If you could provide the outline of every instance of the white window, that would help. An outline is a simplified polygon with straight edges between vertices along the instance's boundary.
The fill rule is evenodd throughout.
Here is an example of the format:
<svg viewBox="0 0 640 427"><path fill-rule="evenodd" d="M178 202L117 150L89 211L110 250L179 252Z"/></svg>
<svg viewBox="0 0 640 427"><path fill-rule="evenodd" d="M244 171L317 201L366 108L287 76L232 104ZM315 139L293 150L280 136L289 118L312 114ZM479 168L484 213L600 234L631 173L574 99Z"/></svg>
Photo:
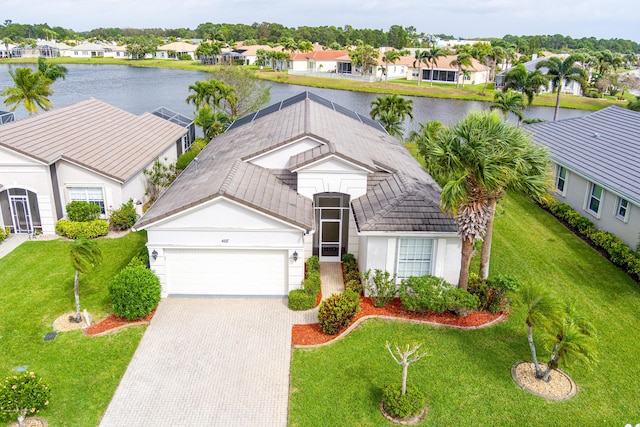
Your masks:
<svg viewBox="0 0 640 427"><path fill-rule="evenodd" d="M397 277L400 279L412 276L422 276L432 273L432 263L434 244L434 240L426 238L401 238L398 245L397 268Z"/></svg>
<svg viewBox="0 0 640 427"><path fill-rule="evenodd" d="M103 190L101 187L69 187L68 189L69 197L70 201L83 201L93 203L100 206L102 215L106 214Z"/></svg>
<svg viewBox="0 0 640 427"><path fill-rule="evenodd" d="M564 196L565 194L566 180L566 176L567 172L565 168L561 166L558 166L557 170L556 187L556 191L560 194Z"/></svg>
<svg viewBox="0 0 640 427"><path fill-rule="evenodd" d="M614 215L619 219L624 222L627 222L630 208L628 200L625 199L621 197L618 197L618 200L616 205L616 209Z"/></svg>
<svg viewBox="0 0 640 427"><path fill-rule="evenodd" d="M603 195L603 191L602 187L596 184L592 183L590 189L588 201L587 206L587 211L597 216L599 215Z"/></svg>

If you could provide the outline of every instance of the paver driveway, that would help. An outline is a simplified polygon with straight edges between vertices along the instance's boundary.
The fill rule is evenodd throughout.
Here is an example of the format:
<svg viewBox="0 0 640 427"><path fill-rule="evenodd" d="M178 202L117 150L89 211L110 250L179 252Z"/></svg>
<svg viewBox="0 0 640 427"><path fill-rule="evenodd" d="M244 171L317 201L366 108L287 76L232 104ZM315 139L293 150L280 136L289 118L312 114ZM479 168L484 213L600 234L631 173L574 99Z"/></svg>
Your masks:
<svg viewBox="0 0 640 427"><path fill-rule="evenodd" d="M286 306L286 299L272 298L168 298L162 300L101 422L102 427L119 426L286 426L287 422L291 329L291 313Z"/></svg>

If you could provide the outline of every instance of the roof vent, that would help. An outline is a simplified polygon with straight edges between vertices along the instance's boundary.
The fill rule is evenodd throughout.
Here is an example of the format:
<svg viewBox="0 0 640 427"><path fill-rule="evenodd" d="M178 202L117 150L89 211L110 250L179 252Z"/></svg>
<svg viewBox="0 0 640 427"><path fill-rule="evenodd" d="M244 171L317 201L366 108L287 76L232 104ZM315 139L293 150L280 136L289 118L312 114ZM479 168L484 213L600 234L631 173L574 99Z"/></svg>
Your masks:
<svg viewBox="0 0 640 427"><path fill-rule="evenodd" d="M195 156L193 160L195 164L195 171L197 174L198 170L198 156Z"/></svg>
<svg viewBox="0 0 640 427"><path fill-rule="evenodd" d="M594 132L593 135L594 138L599 138L600 135L598 134L600 133Z"/></svg>

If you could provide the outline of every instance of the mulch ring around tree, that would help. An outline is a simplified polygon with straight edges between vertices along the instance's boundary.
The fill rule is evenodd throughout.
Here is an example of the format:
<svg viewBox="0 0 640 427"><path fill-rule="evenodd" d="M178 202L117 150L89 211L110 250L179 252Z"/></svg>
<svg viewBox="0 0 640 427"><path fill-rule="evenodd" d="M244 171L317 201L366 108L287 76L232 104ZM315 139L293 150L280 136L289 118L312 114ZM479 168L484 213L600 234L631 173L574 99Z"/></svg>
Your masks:
<svg viewBox="0 0 640 427"><path fill-rule="evenodd" d="M521 361L512 365L511 371L512 377L518 386L531 394L551 400L566 400L571 398L577 393L578 389L575 383L569 375L558 369L552 370L548 382L543 381L535 377L535 368L533 362ZM540 364L540 367L545 370L546 364Z"/></svg>
<svg viewBox="0 0 640 427"><path fill-rule="evenodd" d="M380 308L374 307L369 297L361 297L360 310L349 325L335 335L329 335L322 332L318 323L302 325L293 325L292 332L292 346L297 347L315 346L325 344L345 336L356 327L361 320L372 317L403 320L419 323L431 324L435 326L444 326L462 329L475 329L491 325L505 319L507 315L503 313L492 314L487 311L475 311L464 318L448 312L441 313L433 312L413 312L404 309L399 298L393 299L386 307Z"/></svg>
<svg viewBox="0 0 640 427"><path fill-rule="evenodd" d="M24 419L24 426L27 427L46 427L48 426L48 422L44 419L39 417L28 417ZM18 427L19 423L17 421L10 424L9 427Z"/></svg>

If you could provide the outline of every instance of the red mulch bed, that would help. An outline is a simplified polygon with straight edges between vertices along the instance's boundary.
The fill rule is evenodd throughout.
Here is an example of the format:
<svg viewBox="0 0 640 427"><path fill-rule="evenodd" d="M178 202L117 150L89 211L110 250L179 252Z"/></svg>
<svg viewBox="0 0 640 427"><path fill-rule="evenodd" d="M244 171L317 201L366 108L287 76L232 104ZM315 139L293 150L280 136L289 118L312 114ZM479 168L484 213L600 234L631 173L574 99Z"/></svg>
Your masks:
<svg viewBox="0 0 640 427"><path fill-rule="evenodd" d="M130 320L111 314L101 321L90 326L83 332L87 335L97 335L123 326L132 325L130 326L137 325L143 322L150 322L156 310L155 308L152 312L145 316L134 320Z"/></svg>
<svg viewBox="0 0 640 427"><path fill-rule="evenodd" d="M400 318L433 322L443 325L466 327L476 327L481 326L499 318L501 314L492 314L486 311L480 311L474 312L465 317L460 317L448 312L442 313L433 312L417 313L403 309L400 300L396 298L383 308L377 308L373 306L371 299L367 297L361 298L360 310L356 315L350 325L358 319L365 316L374 315L388 316ZM320 328L319 324L298 325L293 325L292 332L292 345L315 345L328 342L336 338L346 330L348 326L335 335L326 335Z"/></svg>

